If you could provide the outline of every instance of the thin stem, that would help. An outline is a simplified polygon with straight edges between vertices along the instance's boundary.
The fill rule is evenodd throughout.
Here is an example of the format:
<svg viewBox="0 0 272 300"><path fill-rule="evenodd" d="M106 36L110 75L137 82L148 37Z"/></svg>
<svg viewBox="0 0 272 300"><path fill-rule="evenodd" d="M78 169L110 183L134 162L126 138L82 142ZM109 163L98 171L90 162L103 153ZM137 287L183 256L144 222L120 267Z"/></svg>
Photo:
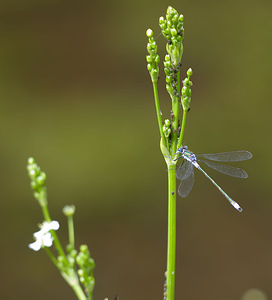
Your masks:
<svg viewBox="0 0 272 300"><path fill-rule="evenodd" d="M68 217L68 231L69 239L69 243L72 247L73 249L75 248L75 244L74 229L73 216L71 215L69 216Z"/></svg>
<svg viewBox="0 0 272 300"><path fill-rule="evenodd" d="M177 149L181 147L183 140L185 128L186 119L187 115L187 111L184 110L183 113L182 122L180 135L178 143Z"/></svg>
<svg viewBox="0 0 272 300"><path fill-rule="evenodd" d="M47 221L49 223L51 222L51 218L49 212L48 207L49 206L45 205L40 206L42 207L42 211L45 221Z"/></svg>
<svg viewBox="0 0 272 300"><path fill-rule="evenodd" d="M175 292L175 268L176 246L176 173L175 175L176 165L174 164L168 164L168 231L167 254L167 300L174 300Z"/></svg>
<svg viewBox="0 0 272 300"><path fill-rule="evenodd" d="M45 250L47 254L50 258L56 267L59 268L58 265L57 259L56 259L48 247L44 247L44 251Z"/></svg>
<svg viewBox="0 0 272 300"><path fill-rule="evenodd" d="M62 256L65 261L66 265L69 266L69 262L68 262L67 258L63 249L56 233L54 230L51 230L50 232L54 240L54 244L57 250L59 255Z"/></svg>
<svg viewBox="0 0 272 300"><path fill-rule="evenodd" d="M166 139L163 130L162 119L160 106L159 101L158 90L157 85L157 81L152 81L153 85L153 89L155 102L157 118L159 127L160 134L162 139L163 139L163 143L167 149L169 149L169 145L166 143Z"/></svg>
<svg viewBox="0 0 272 300"><path fill-rule="evenodd" d="M91 300L93 297L93 290L92 290L88 292L88 300Z"/></svg>
<svg viewBox="0 0 272 300"><path fill-rule="evenodd" d="M61 244L55 231L54 230L50 230L50 232L54 240L54 244L56 248L58 251L59 255L61 255L65 260L67 267L69 264L64 251L62 248ZM42 205L42 210L44 217L45 220L50 223L51 222L51 218L49 213L48 206L46 205ZM47 203L47 201L43 202L46 203Z"/></svg>

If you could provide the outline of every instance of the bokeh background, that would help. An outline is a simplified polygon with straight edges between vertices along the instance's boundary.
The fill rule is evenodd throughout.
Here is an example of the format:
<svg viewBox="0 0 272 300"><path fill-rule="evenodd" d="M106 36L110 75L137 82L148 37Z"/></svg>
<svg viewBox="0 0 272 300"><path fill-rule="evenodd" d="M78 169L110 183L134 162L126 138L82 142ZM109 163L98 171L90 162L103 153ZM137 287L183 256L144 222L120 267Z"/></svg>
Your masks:
<svg viewBox="0 0 272 300"><path fill-rule="evenodd" d="M26 169L27 158L32 155L48 176L47 183L51 217L61 222L60 235L65 245L67 241L66 221L61 211L65 204L75 204L77 209L75 217L77 245L87 243L96 264L95 275L96 283L94 299L114 298L117 292L121 300L162 299L164 276L166 265L167 185L166 167L159 149L159 138L151 83L146 67L146 29L151 27L157 36L161 59L165 54L165 41L159 34L158 18L165 13L168 5L174 6L185 18L185 33L182 78L189 66L193 68L193 96L185 134L185 141L196 154L246 149L254 154L254 159L238 164L250 174L247 180L236 179L208 170L210 174L245 209L242 214L235 211L213 185L201 174L196 174L196 182L192 193L185 199L177 199L177 248L176 299L241 300L249 289L256 288L264 292L269 300L272 296L272 227L271 170L272 163L271 118L272 105L271 90L272 2L267 0L185 1L63 1L1 0L0 7L0 116L1 127L0 168L1 281L0 299L77 299L43 252L34 253L27 246L42 219L41 211L30 189ZM164 88L163 72L161 72L160 99L164 118L169 118L170 100Z"/></svg>

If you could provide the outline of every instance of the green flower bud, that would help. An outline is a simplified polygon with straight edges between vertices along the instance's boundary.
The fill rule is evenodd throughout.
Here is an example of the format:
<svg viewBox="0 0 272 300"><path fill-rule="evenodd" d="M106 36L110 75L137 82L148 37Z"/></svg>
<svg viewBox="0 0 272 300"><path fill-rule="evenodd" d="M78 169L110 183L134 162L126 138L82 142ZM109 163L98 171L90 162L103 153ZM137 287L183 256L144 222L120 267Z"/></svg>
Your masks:
<svg viewBox="0 0 272 300"><path fill-rule="evenodd" d="M165 61L169 61L170 63L170 57L167 53L165 56Z"/></svg>
<svg viewBox="0 0 272 300"><path fill-rule="evenodd" d="M89 252L88 251L88 246L83 244L83 245L80 246L80 252L85 253Z"/></svg>
<svg viewBox="0 0 272 300"><path fill-rule="evenodd" d="M171 35L169 34L171 33L169 28L166 28L164 31L165 36L170 39Z"/></svg>
<svg viewBox="0 0 272 300"><path fill-rule="evenodd" d="M45 181L46 177L44 173L41 173L41 175L37 176L36 181L39 186L43 185Z"/></svg>
<svg viewBox="0 0 272 300"><path fill-rule="evenodd" d="M34 190L38 188L38 186L36 182L35 181L31 181L30 184L31 188Z"/></svg>
<svg viewBox="0 0 272 300"><path fill-rule="evenodd" d="M89 264L91 269L94 269L95 265L95 263L93 259L91 258L89 258L88 261Z"/></svg>
<svg viewBox="0 0 272 300"><path fill-rule="evenodd" d="M172 95L173 89L172 87L167 84L166 87L166 89L170 95Z"/></svg>
<svg viewBox="0 0 272 300"><path fill-rule="evenodd" d="M74 258L75 258L77 254L77 250L76 249L72 249L74 250L70 251L70 256Z"/></svg>
<svg viewBox="0 0 272 300"><path fill-rule="evenodd" d="M166 119L165 121L165 125L169 127L171 123L169 119Z"/></svg>
<svg viewBox="0 0 272 300"><path fill-rule="evenodd" d="M74 248L73 249L73 245L69 244L67 244L66 249L66 251L70 254Z"/></svg>
<svg viewBox="0 0 272 300"><path fill-rule="evenodd" d="M75 259L73 257L69 256L68 255L68 260L70 265L74 265L75 263Z"/></svg>
<svg viewBox="0 0 272 300"><path fill-rule="evenodd" d="M170 69L172 66L171 62L169 61L165 61L164 64L164 66L170 70Z"/></svg>
<svg viewBox="0 0 272 300"><path fill-rule="evenodd" d="M159 24L161 24L165 22L164 17L162 15L159 19Z"/></svg>
<svg viewBox="0 0 272 300"><path fill-rule="evenodd" d="M150 43L151 45L154 50L157 49L157 46L155 41L154 40Z"/></svg>
<svg viewBox="0 0 272 300"><path fill-rule="evenodd" d="M152 46L149 42L147 45L147 50L150 54L150 51L152 51Z"/></svg>
<svg viewBox="0 0 272 300"><path fill-rule="evenodd" d="M171 31L171 35L173 36L177 36L177 30L174 28L172 28Z"/></svg>
<svg viewBox="0 0 272 300"><path fill-rule="evenodd" d="M166 76L166 81L167 83L171 83L172 79L172 77L170 76Z"/></svg>
<svg viewBox="0 0 272 300"><path fill-rule="evenodd" d="M172 44L175 45L179 44L178 43L178 38L176 37L174 37L170 40L172 40ZM173 45L172 47L174 48ZM177 54L178 54L178 53L177 52Z"/></svg>
<svg viewBox="0 0 272 300"><path fill-rule="evenodd" d="M152 57L149 55L146 56L146 61L149 63L153 62L152 61Z"/></svg>
<svg viewBox="0 0 272 300"><path fill-rule="evenodd" d="M66 205L63 209L63 214L68 217L71 216L73 216L75 212L75 206L73 205Z"/></svg>
<svg viewBox="0 0 272 300"><path fill-rule="evenodd" d="M30 165L35 163L35 161L33 157L29 157L31 158L28 158L28 164Z"/></svg>
<svg viewBox="0 0 272 300"><path fill-rule="evenodd" d="M183 103L184 102L188 102L189 98L190 97L186 96L182 98Z"/></svg>
<svg viewBox="0 0 272 300"><path fill-rule="evenodd" d="M190 78L192 76L193 72L191 68L190 67L187 71L187 76Z"/></svg>
<svg viewBox="0 0 272 300"><path fill-rule="evenodd" d="M160 26L162 30L166 30L167 28L167 24L166 23L162 23L161 25L160 23Z"/></svg>
<svg viewBox="0 0 272 300"><path fill-rule="evenodd" d="M36 170L32 168L29 168L28 170L29 172L29 176L32 177L30 178L34 180L37 174Z"/></svg>
<svg viewBox="0 0 272 300"><path fill-rule="evenodd" d="M176 15L174 15L172 19L172 23L175 25L177 25L179 17L177 13Z"/></svg>
<svg viewBox="0 0 272 300"><path fill-rule="evenodd" d="M188 77L187 79L186 77L183 81L184 86L185 85L188 85L189 81Z"/></svg>
<svg viewBox="0 0 272 300"><path fill-rule="evenodd" d="M66 259L62 256L58 256L57 258L58 262L62 263L63 264L65 260Z"/></svg>
<svg viewBox="0 0 272 300"><path fill-rule="evenodd" d="M170 71L169 68L164 68L164 70L165 74L169 76L170 75Z"/></svg>
<svg viewBox="0 0 272 300"><path fill-rule="evenodd" d="M169 137L170 133L171 133L171 129L165 125L163 125L163 129L164 135L165 137Z"/></svg>
<svg viewBox="0 0 272 300"><path fill-rule="evenodd" d="M151 38L153 35L153 31L151 29L147 29L146 34L147 37Z"/></svg>

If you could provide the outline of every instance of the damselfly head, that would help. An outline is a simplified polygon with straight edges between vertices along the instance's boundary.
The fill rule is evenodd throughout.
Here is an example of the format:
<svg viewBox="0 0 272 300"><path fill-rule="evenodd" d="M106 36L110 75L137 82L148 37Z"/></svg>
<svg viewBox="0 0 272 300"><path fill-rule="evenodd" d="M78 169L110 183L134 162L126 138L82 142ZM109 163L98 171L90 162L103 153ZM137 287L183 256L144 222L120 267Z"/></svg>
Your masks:
<svg viewBox="0 0 272 300"><path fill-rule="evenodd" d="M175 154L182 154L180 155L184 154L184 151L188 150L188 146L184 146L182 147L181 147L177 149L177 153Z"/></svg>
<svg viewBox="0 0 272 300"><path fill-rule="evenodd" d="M182 146L184 147L180 147L178 150L178 152L183 153L183 152L188 150L188 146Z"/></svg>
<svg viewBox="0 0 272 300"><path fill-rule="evenodd" d="M177 154L182 153L183 149L183 147L181 147L177 149Z"/></svg>

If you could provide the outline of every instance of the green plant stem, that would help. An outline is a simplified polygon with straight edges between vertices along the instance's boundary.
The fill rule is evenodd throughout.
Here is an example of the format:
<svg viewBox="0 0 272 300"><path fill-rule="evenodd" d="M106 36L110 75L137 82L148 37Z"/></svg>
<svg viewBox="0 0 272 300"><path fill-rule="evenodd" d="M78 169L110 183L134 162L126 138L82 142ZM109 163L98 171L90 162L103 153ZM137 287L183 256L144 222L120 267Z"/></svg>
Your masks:
<svg viewBox="0 0 272 300"><path fill-rule="evenodd" d="M42 210L45 221L49 223L51 222L51 218L49 212L48 207L49 206L45 205L40 206L42 207Z"/></svg>
<svg viewBox="0 0 272 300"><path fill-rule="evenodd" d="M44 249L47 254L57 268L59 268L58 265L57 259L56 259L48 247L44 247Z"/></svg>
<svg viewBox="0 0 272 300"><path fill-rule="evenodd" d="M66 282L70 285L79 300L86 300L87 298L81 286L80 286L78 278L74 270L71 267L68 274L64 272L61 272L62 277L64 278Z"/></svg>
<svg viewBox="0 0 272 300"><path fill-rule="evenodd" d="M176 98L172 103L172 111L174 116L173 118L172 127L171 146L172 153L176 153L177 148L176 147L178 143L177 141L178 139L178 135L179 117L179 111L180 103ZM177 75L177 89L179 92L180 88L180 72L178 72Z"/></svg>
<svg viewBox="0 0 272 300"><path fill-rule="evenodd" d="M175 268L176 246L176 165L169 162L168 167L168 230L167 253L167 300L174 300L175 290Z"/></svg>
<svg viewBox="0 0 272 300"><path fill-rule="evenodd" d="M181 147L182 145L184 135L185 127L186 119L187 115L187 111L183 111L182 122L180 135L178 143L177 149Z"/></svg>
<svg viewBox="0 0 272 300"><path fill-rule="evenodd" d="M164 146L168 148L166 149L169 149L169 145L166 143L166 139L164 134L163 129L162 119L160 106L159 101L158 90L157 85L157 81L152 81L153 85L153 89L155 102L157 118L159 127L160 134L163 141Z"/></svg>
<svg viewBox="0 0 272 300"><path fill-rule="evenodd" d="M76 295L79 300L85 300L87 299L85 294L80 285L78 283L76 284L71 285L71 286L74 291Z"/></svg>
<svg viewBox="0 0 272 300"><path fill-rule="evenodd" d="M50 231L50 232L54 240L54 244L59 254L59 255L63 257L67 266L69 266L69 263L65 254L64 250L63 250L58 238L58 237L55 231L53 230Z"/></svg>
<svg viewBox="0 0 272 300"><path fill-rule="evenodd" d="M76 274L74 270L71 268L70 272L67 273L69 274L64 273L59 267L57 259L56 259L48 247L44 247L44 249L54 264L58 269L60 269L61 274L65 280L71 287L74 291L76 295L79 300L86 300L86 296L80 285Z"/></svg>
<svg viewBox="0 0 272 300"><path fill-rule="evenodd" d="M75 248L75 244L74 229L73 216L68 216L68 231L69 239L69 243L72 247L73 249Z"/></svg>
<svg viewBox="0 0 272 300"><path fill-rule="evenodd" d="M50 232L54 240L54 244L59 254L60 255L64 258L67 266L69 265L68 261L65 254L64 250L63 250L58 238L58 237L55 231L53 230L50 231ZM50 223L51 222L51 218L49 213L48 206L46 205L41 205L43 214L45 220Z"/></svg>

